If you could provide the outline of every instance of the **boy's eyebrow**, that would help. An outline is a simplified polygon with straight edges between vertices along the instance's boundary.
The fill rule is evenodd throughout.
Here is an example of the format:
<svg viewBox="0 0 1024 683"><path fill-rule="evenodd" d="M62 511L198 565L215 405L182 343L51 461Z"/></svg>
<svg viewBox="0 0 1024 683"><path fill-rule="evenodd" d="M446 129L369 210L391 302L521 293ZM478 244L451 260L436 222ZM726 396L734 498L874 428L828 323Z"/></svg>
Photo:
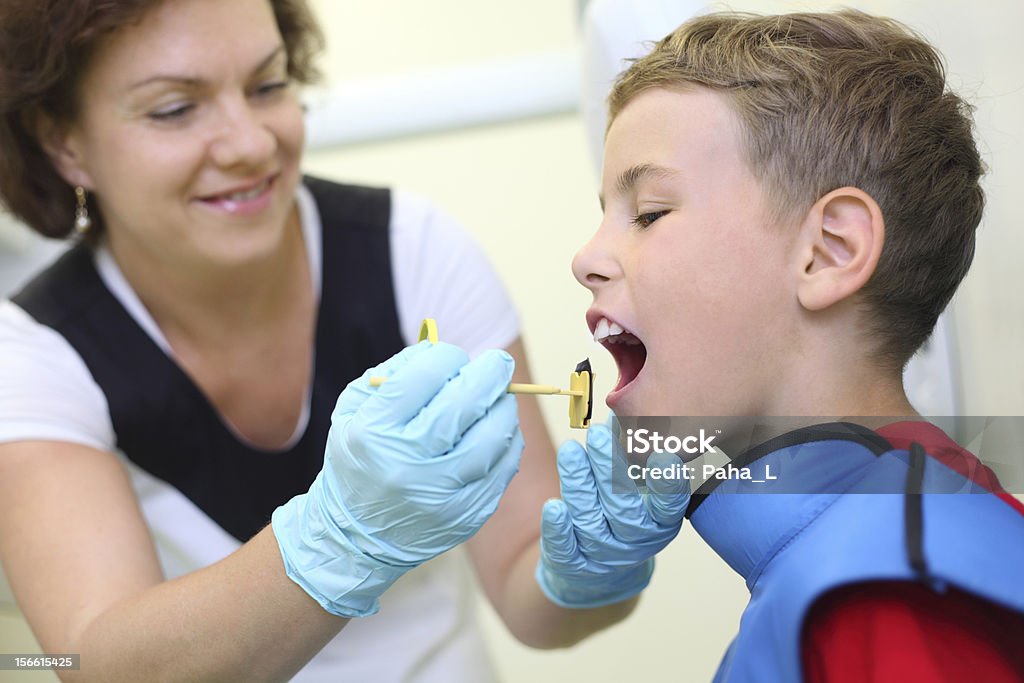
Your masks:
<svg viewBox="0 0 1024 683"><path fill-rule="evenodd" d="M629 194L642 181L650 178L659 179L669 178L676 175L677 171L670 168L649 163L643 163L631 167L622 172L617 178L615 186L618 194ZM604 196L599 193L599 199L602 211L604 207Z"/></svg>
<svg viewBox="0 0 1024 683"><path fill-rule="evenodd" d="M124 92L129 92L154 82L163 81L170 81L184 84L190 86L201 85L204 81L200 78L178 75L158 74L142 80L131 85L126 88ZM284 45L278 45L250 71L254 74L263 70L273 62L284 50Z"/></svg>

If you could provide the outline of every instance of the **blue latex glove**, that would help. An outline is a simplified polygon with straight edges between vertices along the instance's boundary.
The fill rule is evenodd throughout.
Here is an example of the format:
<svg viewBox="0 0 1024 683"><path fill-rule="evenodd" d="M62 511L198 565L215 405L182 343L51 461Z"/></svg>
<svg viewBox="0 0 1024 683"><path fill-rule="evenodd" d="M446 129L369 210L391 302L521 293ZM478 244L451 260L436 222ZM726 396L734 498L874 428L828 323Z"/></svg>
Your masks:
<svg viewBox="0 0 1024 683"><path fill-rule="evenodd" d="M297 496L274 512L271 521L288 575L330 613L348 617L370 615L379 609L379 596L405 572L469 539L495 511L501 496L517 470L522 447L515 397L506 393L515 363L506 352L489 350L470 363L465 352L449 344L422 342L403 351L348 385L337 401L327 442L324 467L306 494ZM386 376L389 380L377 389L369 386L370 376Z"/></svg>
<svg viewBox="0 0 1024 683"><path fill-rule="evenodd" d="M649 491L641 494L634 486L628 493L612 491L613 438L608 426L594 425L588 432L586 449L574 440L564 443L557 454L562 498L547 501L543 509L541 529L541 552L535 575L542 590L551 601L563 607L590 608L616 603L636 595L648 585L654 566L654 555L667 545L679 532L690 497L688 481L649 480ZM680 460L673 454L655 454L647 461L650 466L664 467Z"/></svg>

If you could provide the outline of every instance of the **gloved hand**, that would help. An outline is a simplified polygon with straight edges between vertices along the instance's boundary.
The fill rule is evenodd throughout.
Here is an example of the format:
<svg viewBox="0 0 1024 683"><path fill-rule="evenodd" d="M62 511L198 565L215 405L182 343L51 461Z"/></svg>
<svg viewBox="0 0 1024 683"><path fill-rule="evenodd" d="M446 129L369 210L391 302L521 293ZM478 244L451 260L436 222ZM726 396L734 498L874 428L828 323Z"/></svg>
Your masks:
<svg viewBox="0 0 1024 683"><path fill-rule="evenodd" d="M612 491L613 437L606 425L594 425L588 432L586 450L576 441L564 442L558 453L561 499L548 500L543 508L541 530L541 552L535 575L542 590L551 601L563 607L590 608L616 603L636 595L648 585L654 566L654 555L667 545L679 532L690 497L688 480L648 480L649 492L640 494L634 483L630 492ZM653 467L665 467L680 460L674 454L653 454L647 463Z"/></svg>
<svg viewBox="0 0 1024 683"><path fill-rule="evenodd" d="M307 493L297 496L273 512L272 523L288 575L330 613L348 617L369 615L379 610L379 597L401 574L465 541L475 533L494 512L501 496L517 470L523 446L515 397L506 393L515 362L503 351L487 351L470 363L464 351L448 344L423 342L408 348L349 384L337 401L327 442L324 466ZM369 386L370 376L389 377L378 389Z"/></svg>

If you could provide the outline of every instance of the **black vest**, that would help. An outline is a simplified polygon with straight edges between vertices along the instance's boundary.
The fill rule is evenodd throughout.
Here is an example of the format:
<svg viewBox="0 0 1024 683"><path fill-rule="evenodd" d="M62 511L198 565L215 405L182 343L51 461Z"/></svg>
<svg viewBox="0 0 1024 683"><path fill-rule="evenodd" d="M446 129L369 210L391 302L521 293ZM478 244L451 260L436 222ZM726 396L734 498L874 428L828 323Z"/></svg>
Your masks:
<svg viewBox="0 0 1024 683"><path fill-rule="evenodd" d="M106 396L119 449L135 464L176 488L234 537L244 542L268 523L274 508L306 490L321 468L331 414L338 396L348 382L403 348L393 287L389 245L391 196L388 190L346 186L309 178L304 181L316 200L322 224L322 288L317 321L311 409L305 432L291 449L270 452L245 445L228 428L204 394L174 361L161 350L106 288L94 266L93 255L86 245L77 244L12 299L37 321L57 331L73 346ZM267 382L273 381L274 368L267 368Z"/></svg>

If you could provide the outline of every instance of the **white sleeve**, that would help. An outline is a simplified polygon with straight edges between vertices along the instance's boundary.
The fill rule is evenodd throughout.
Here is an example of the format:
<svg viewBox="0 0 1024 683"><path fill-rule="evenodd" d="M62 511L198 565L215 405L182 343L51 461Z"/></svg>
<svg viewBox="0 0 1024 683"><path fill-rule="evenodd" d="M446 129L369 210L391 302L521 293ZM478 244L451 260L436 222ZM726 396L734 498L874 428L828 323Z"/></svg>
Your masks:
<svg viewBox="0 0 1024 683"><path fill-rule="evenodd" d="M485 254L456 222L422 198L400 191L394 191L390 232L390 248L397 309L402 336L407 345L417 341L421 320L428 317L437 319L440 340L464 348L472 358L490 348L507 348L519 335L518 318L508 294Z"/></svg>
<svg viewBox="0 0 1024 683"><path fill-rule="evenodd" d="M65 338L52 329L35 321L25 311L9 300L0 302L0 443L25 440L52 440L72 442L104 450L113 450L115 445L114 433L105 396L92 377L84 362Z"/></svg>

